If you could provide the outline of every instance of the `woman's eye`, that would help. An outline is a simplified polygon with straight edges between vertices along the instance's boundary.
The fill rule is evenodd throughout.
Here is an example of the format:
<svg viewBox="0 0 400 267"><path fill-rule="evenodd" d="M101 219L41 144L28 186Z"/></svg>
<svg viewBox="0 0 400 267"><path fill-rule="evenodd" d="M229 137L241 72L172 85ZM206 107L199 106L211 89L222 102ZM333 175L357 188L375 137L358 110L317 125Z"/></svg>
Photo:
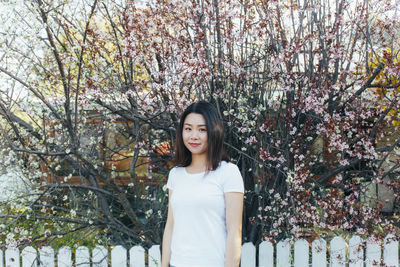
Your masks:
<svg viewBox="0 0 400 267"><path fill-rule="evenodd" d="M185 128L186 131L192 130L189 128Z"/></svg>
<svg viewBox="0 0 400 267"><path fill-rule="evenodd" d="M204 129L200 129L201 132L206 132L208 130Z"/></svg>

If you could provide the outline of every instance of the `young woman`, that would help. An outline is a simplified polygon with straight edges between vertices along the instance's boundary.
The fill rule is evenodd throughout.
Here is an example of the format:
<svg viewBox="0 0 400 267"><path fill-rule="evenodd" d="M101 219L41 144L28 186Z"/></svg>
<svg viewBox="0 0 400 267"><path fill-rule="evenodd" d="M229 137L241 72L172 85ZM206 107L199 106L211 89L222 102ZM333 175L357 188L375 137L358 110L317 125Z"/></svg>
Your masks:
<svg viewBox="0 0 400 267"><path fill-rule="evenodd" d="M169 195L168 214L162 244L162 267L235 267L239 266L241 251L241 239L243 196L244 189L242 177L237 166L230 162L224 151L224 137L223 124L215 107L207 102L201 101L191 104L182 114L176 136L175 159L176 166L170 171L167 184Z"/></svg>

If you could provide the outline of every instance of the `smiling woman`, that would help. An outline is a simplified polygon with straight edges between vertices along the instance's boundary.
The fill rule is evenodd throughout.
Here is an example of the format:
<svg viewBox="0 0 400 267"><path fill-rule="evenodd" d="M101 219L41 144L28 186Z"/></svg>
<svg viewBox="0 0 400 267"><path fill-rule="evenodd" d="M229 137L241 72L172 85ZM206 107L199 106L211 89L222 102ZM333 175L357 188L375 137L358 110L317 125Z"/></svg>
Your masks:
<svg viewBox="0 0 400 267"><path fill-rule="evenodd" d="M189 266L208 267L239 266L241 250L241 238L243 195L244 190L243 181L238 167L229 161L223 146L224 136L223 125L216 108L209 103L203 101L191 104L182 114L176 138L175 157L176 167L170 171L167 184L169 192L168 216L164 232L162 252L162 267L170 266L179 267Z"/></svg>
<svg viewBox="0 0 400 267"><path fill-rule="evenodd" d="M191 153L196 155L196 157L203 156L201 157L206 157L206 155L208 144L208 139L206 122L204 116L200 114L194 113L190 113L185 119L184 123L184 127L182 133L182 138L185 146Z"/></svg>
<svg viewBox="0 0 400 267"><path fill-rule="evenodd" d="M215 170L220 164L221 160L229 161L229 158L225 152L224 145L224 135L223 124L218 112L214 106L209 103L202 101L190 105L181 116L179 127L176 134L175 163L177 166L188 167L189 169L200 166L192 166L197 164L197 160L193 161L191 157L198 157L197 153L193 154L190 149L194 149L197 144L205 143L203 138L205 134L207 144L206 149L206 153L200 155L200 165L205 164L204 170ZM186 138L192 138L189 145L189 143ZM193 137L193 130L195 134Z"/></svg>

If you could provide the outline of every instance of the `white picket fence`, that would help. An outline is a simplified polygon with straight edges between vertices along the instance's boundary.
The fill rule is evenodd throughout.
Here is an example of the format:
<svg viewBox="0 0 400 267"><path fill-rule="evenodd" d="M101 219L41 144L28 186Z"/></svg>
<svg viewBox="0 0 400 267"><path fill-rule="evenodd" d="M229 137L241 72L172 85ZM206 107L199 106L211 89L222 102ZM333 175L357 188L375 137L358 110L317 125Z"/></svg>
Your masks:
<svg viewBox="0 0 400 267"><path fill-rule="evenodd" d="M258 246L258 265L256 265L256 247L251 243L245 243L242 247L241 267L288 267L292 266L299 267L346 267L390 266L399 267L399 242L392 239L394 237L389 235L382 241L371 239L364 241L359 236L353 236L347 245L343 238L337 237L332 239L328 250L327 242L322 239L315 239L311 245L305 240L296 240L293 245L290 241L281 241L274 246L271 242L265 241ZM113 247L110 254L107 249L100 246L93 249L91 254L87 247L78 247L75 252L75 260L73 260L71 248L65 247L59 250L57 254L51 247L43 247L38 251L32 247L26 247L21 252L15 248L9 248L3 253L0 249L0 267L22 267L37 267L70 267L74 266L87 267L145 267L161 267L161 260L160 245L154 245L147 251L140 246L135 246L128 250L121 246Z"/></svg>

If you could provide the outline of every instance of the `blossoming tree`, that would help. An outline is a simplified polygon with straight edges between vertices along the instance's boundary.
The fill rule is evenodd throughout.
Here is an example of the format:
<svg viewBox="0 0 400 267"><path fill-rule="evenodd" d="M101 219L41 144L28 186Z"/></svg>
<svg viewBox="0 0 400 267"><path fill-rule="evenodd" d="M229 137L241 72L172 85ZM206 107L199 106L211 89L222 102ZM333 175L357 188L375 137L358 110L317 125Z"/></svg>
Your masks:
<svg viewBox="0 0 400 267"><path fill-rule="evenodd" d="M20 156L11 162L23 169L30 180L36 197L22 198L28 208L23 211L24 219L61 221L58 231L46 231L46 237L83 229L101 228L112 234L114 241L150 244L160 242L166 198L161 183L146 193L140 185L142 166L147 166L143 176L164 179L169 169L177 121L181 112L192 101L205 98L217 106L226 125L226 147L233 160L240 167L245 181L246 193L244 219L244 240L256 241L265 238L282 238L302 235L309 230L349 230L362 234L395 232L398 203L399 143L398 126L391 123L398 119L398 114L390 111L400 103L400 94L381 97L374 88L399 87L388 81L400 76L398 64L371 64L371 54L381 54L386 48L399 48L397 6L390 6L390 1L366 0L357 2L344 0L268 1L205 0L197 1L166 0L150 1L144 6L128 0L114 5L105 1L92 1L82 9L72 10L76 5L63 1L48 3L39 0L33 1L30 14L36 15L43 32L39 39L45 44L39 54L16 54L9 51L23 51L10 42L6 56L28 71L21 76L3 60L0 67L1 74L25 87L30 101L16 101L9 91L3 91L0 106L2 136L9 147ZM371 186L380 184L392 191L396 199L390 214L382 213L384 204ZM128 173L128 184L117 183L121 173ZM81 204L75 205L67 196L81 197ZM6 214L7 220L21 218L21 214ZM78 176L80 183L72 185L66 181ZM121 137L111 142L108 137L113 133Z"/></svg>

